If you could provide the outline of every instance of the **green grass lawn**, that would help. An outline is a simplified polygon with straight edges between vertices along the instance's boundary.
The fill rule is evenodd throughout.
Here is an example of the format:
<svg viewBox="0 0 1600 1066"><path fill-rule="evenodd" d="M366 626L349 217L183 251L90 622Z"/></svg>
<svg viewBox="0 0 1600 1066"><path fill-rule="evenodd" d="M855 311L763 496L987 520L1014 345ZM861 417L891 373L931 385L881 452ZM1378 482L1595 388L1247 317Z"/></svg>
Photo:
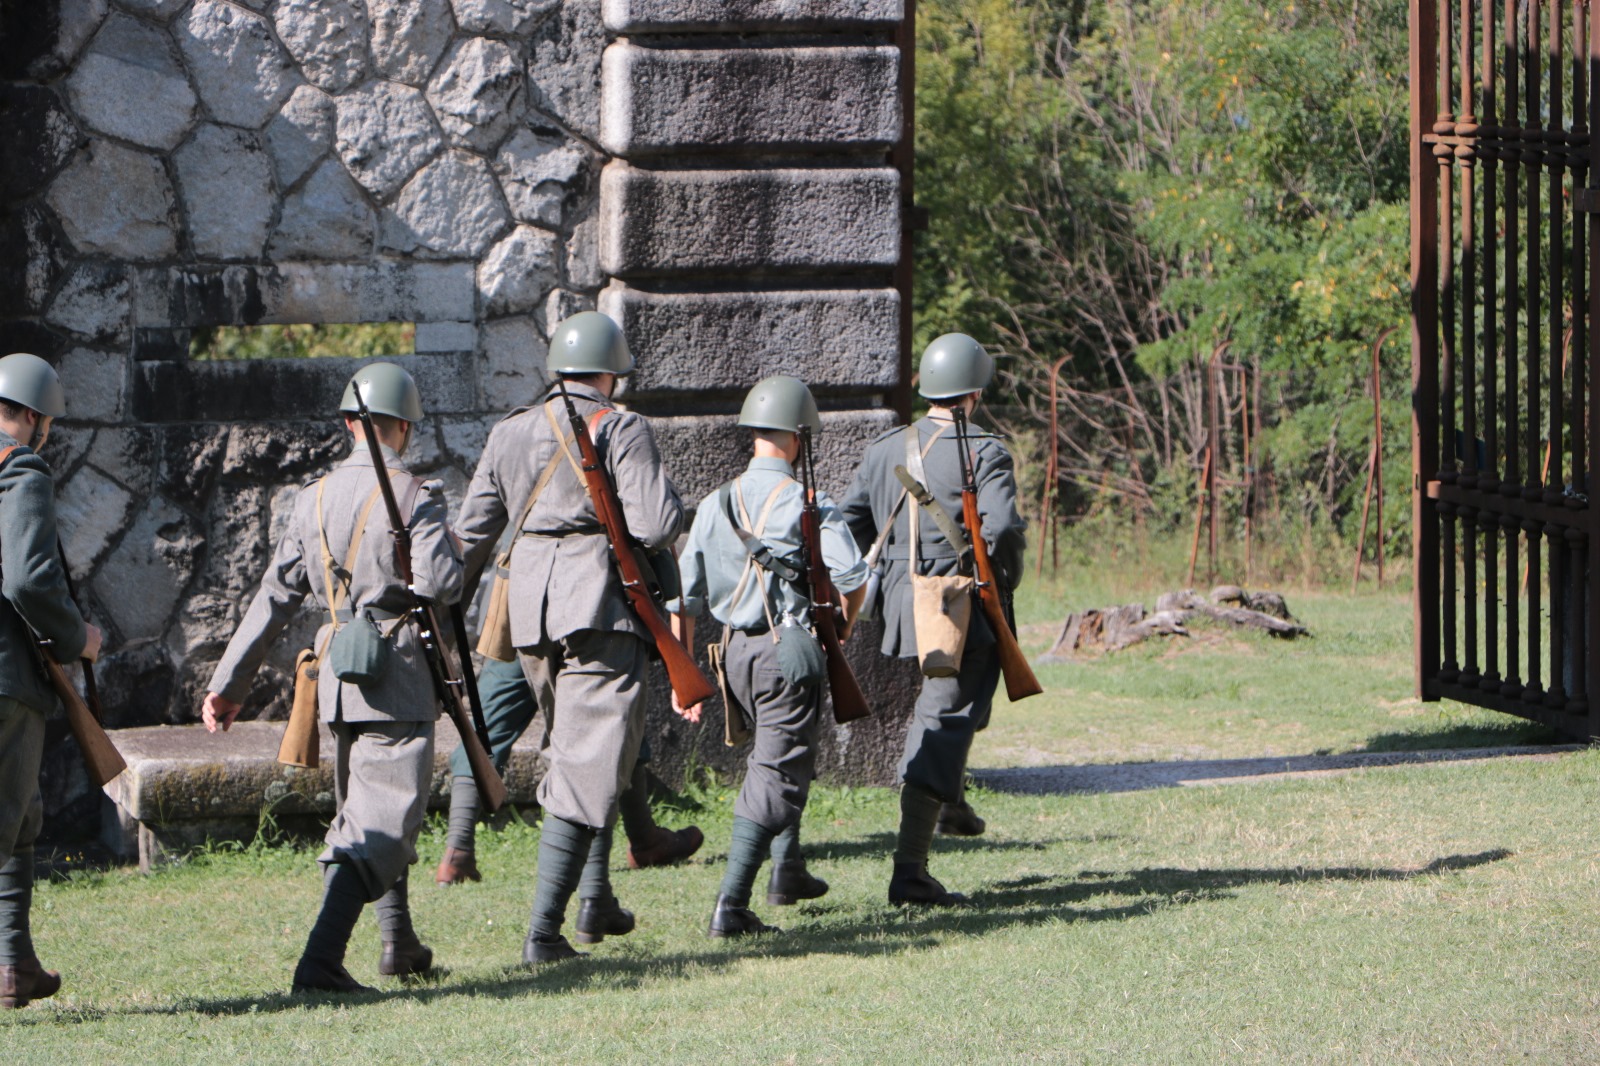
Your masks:
<svg viewBox="0 0 1600 1066"><path fill-rule="evenodd" d="M433 982L350 1000L296 1000L283 994L318 898L312 851L281 847L205 855L147 878L115 870L40 886L34 916L41 953L68 981L61 996L0 1020L0 1044L15 1062L462 1062L466 1061L854 1063L1077 1062L1600 1062L1600 833L1591 803L1600 785L1600 751L1534 759L1394 768L1241 785L1047 797L974 793L990 834L936 845L934 872L975 901L963 911L905 914L883 901L897 800L889 790L819 788L806 818L807 851L834 891L811 906L756 909L785 935L729 945L703 938L731 822L731 789L707 785L666 821L701 823L709 843L685 868L616 873L616 889L641 922L637 933L596 946L590 958L529 974L516 967L530 899L538 830L518 825L481 836L484 884L436 890L430 876L444 843L437 826L425 836L413 895L418 927L448 971ZM1317 635L1295 644L1252 638L1199 638L1043 670L1049 695L998 713L974 753L974 766L1038 765L1485 744L1552 739L1505 717L1413 702L1409 674L1409 607L1401 594L1330 595L1288 590L1291 606ZM1023 607L1036 648L1067 607L1122 601L1088 579L1039 589ZM376 983L377 931L364 917L350 956L356 977Z"/></svg>

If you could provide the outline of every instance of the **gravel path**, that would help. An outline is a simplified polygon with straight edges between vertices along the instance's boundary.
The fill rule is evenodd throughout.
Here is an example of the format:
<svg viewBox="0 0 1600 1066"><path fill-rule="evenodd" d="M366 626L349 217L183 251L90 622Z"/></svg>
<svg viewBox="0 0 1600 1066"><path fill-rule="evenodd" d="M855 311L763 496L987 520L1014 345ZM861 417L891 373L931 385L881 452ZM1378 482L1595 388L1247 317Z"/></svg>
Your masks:
<svg viewBox="0 0 1600 1066"><path fill-rule="evenodd" d="M1523 759L1550 760L1587 747L1580 744L1315 755L1283 757L1039 767L971 769L972 776L981 786L1000 792L1026 794L1117 793L1172 787L1219 785L1300 777L1309 777L1391 766L1452 762L1478 762L1493 759Z"/></svg>

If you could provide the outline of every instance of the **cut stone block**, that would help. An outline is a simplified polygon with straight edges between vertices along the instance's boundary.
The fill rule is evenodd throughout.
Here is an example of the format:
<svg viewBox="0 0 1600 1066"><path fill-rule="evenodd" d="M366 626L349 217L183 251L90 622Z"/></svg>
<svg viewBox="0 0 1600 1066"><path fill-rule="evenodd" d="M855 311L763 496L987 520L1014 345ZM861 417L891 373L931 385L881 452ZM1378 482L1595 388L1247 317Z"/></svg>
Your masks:
<svg viewBox="0 0 1600 1066"><path fill-rule="evenodd" d="M279 36L310 82L327 91L337 93L366 77L368 58L368 25L365 5L359 0L280 0L274 13Z"/></svg>
<svg viewBox="0 0 1600 1066"><path fill-rule="evenodd" d="M497 319L483 325L484 358L482 363L483 389L487 411L504 412L533 402L546 386L547 341L533 315Z"/></svg>
<svg viewBox="0 0 1600 1066"><path fill-rule="evenodd" d="M228 732L209 733L201 726L159 726L114 730L111 735L129 768L106 788L105 843L115 852L130 858L137 854L143 870L208 842L252 840L266 814L284 829L317 834L335 810L332 771L336 744L325 726L319 727L321 766L314 770L286 766L275 761L285 724L281 722L239 721ZM514 743L505 776L510 803L523 807L534 805L540 772L536 730ZM449 760L460 740L447 720L441 719L436 735L431 811L449 808Z"/></svg>
<svg viewBox="0 0 1600 1066"><path fill-rule="evenodd" d="M809 270L894 267L900 249L899 174L890 168L660 171L643 170L615 161L601 173L601 264L608 273L621 277L741 271L755 268Z"/></svg>
<svg viewBox="0 0 1600 1066"><path fill-rule="evenodd" d="M381 200L392 196L430 159L442 149L445 142L423 94L416 88L379 80L337 98L336 146L338 154L357 181Z"/></svg>
<svg viewBox="0 0 1600 1066"><path fill-rule="evenodd" d="M429 321L463 321L475 316L474 273L472 263L426 263L382 259L373 265L288 263L276 268L235 267L217 268L147 268L137 272L134 293L135 315L140 326L179 329L216 324L254 324L328 322Z"/></svg>
<svg viewBox="0 0 1600 1066"><path fill-rule="evenodd" d="M371 26L371 48L378 72L386 78L418 86L425 84L451 39L453 27L448 5L437 0L368 0L367 4Z"/></svg>
<svg viewBox="0 0 1600 1066"><path fill-rule="evenodd" d="M190 237L196 254L205 260L259 259L268 235L275 203L271 159L261 147L259 135L207 123L173 156L182 189Z"/></svg>
<svg viewBox="0 0 1600 1066"><path fill-rule="evenodd" d="M531 103L534 108L588 139L597 139L600 121L600 67L607 40L597 4L590 0L564 4L540 25L532 37L527 67Z"/></svg>
<svg viewBox="0 0 1600 1066"><path fill-rule="evenodd" d="M604 54L601 143L611 153L628 158L674 150L868 148L893 144L900 136L899 51L891 47L846 47L691 49L643 48L625 41L612 44Z"/></svg>
<svg viewBox="0 0 1600 1066"><path fill-rule="evenodd" d="M450 150L419 171L382 215L380 237L385 250L425 257L461 259L479 257L510 222L509 213L487 163L480 157L461 150Z"/></svg>
<svg viewBox="0 0 1600 1066"><path fill-rule="evenodd" d="M74 246L82 252L133 261L145 261L165 258L176 253L173 190L165 169L157 158L107 142L95 141L56 180L46 197Z"/></svg>
<svg viewBox="0 0 1600 1066"><path fill-rule="evenodd" d="M903 18L904 0L789 0L780 4L767 0L602 0L602 10L606 28L617 34L666 33L769 30L786 31L821 29L878 29L891 27Z"/></svg>
<svg viewBox="0 0 1600 1066"><path fill-rule="evenodd" d="M478 268L478 284L484 312L491 316L526 314L538 308L558 281L561 244L554 234L525 225L517 227L486 254Z"/></svg>
<svg viewBox="0 0 1600 1066"><path fill-rule="evenodd" d="M79 265L71 271L52 302L47 319L51 323L81 335L92 341L109 341L125 335L128 325L128 305L129 285L126 267L100 262L87 262Z"/></svg>
<svg viewBox="0 0 1600 1066"><path fill-rule="evenodd" d="M438 322L416 324L414 347L417 354L448 352L470 352L475 350L477 345L477 328L473 322Z"/></svg>
<svg viewBox="0 0 1600 1066"><path fill-rule="evenodd" d="M744 390L770 374L796 374L813 387L890 389L898 380L900 300L894 289L873 289L692 293L650 293L615 282L601 293L599 309L620 323L639 364L628 382L631 393Z"/></svg>
<svg viewBox="0 0 1600 1066"><path fill-rule="evenodd" d="M126 354L104 352L87 349L74 349L63 357L58 369L63 380L73 383L68 402L68 418L74 422L102 423L115 421L120 417L127 388L129 358Z"/></svg>
<svg viewBox="0 0 1600 1066"><path fill-rule="evenodd" d="M119 14L109 17L68 80L66 90L76 112L91 129L149 148L171 149L180 142L194 120L197 99L174 55L165 32L136 19Z"/></svg>
<svg viewBox="0 0 1600 1066"><path fill-rule="evenodd" d="M301 80L292 60L279 43L266 18L220 0L197 0L176 23L177 39L190 73L214 121L250 129L259 129L273 116Z"/></svg>
<svg viewBox="0 0 1600 1066"><path fill-rule="evenodd" d="M282 206L279 226L269 246L269 254L276 259L302 260L313 259L357 259L370 253L375 231L375 215L362 192L338 160L325 160L302 187L286 198Z"/></svg>
<svg viewBox="0 0 1600 1066"><path fill-rule="evenodd" d="M555 130L537 131L525 127L513 134L500 149L495 161L495 170L513 215L517 221L556 227L561 224L565 210L576 192L590 158L582 146Z"/></svg>

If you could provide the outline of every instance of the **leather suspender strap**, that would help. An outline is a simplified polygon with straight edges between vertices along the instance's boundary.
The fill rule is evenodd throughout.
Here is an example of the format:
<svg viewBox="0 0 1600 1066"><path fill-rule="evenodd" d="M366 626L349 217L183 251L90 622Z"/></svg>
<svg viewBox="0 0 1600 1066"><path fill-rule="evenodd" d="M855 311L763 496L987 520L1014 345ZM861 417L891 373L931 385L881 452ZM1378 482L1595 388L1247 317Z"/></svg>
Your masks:
<svg viewBox="0 0 1600 1066"><path fill-rule="evenodd" d="M325 478L318 481L316 506L319 536L330 620L335 630L339 627L337 615L349 591L349 577L342 577L339 587L334 584L335 572L331 550L327 539L322 502L325 483ZM360 512L353 537L346 554L343 570L343 575L353 575L353 570L370 516L381 494L381 488L375 487Z"/></svg>
<svg viewBox="0 0 1600 1066"><path fill-rule="evenodd" d="M883 526L865 558L866 565L869 571L875 568L891 534L900 509L905 504L908 494L904 488L897 498L887 517ZM945 433L949 426L941 426L927 441L919 456L918 469L921 469L921 459L929 453L934 442ZM910 444L909 435L915 435L915 426L907 426L908 444ZM908 447L908 454L916 449Z"/></svg>

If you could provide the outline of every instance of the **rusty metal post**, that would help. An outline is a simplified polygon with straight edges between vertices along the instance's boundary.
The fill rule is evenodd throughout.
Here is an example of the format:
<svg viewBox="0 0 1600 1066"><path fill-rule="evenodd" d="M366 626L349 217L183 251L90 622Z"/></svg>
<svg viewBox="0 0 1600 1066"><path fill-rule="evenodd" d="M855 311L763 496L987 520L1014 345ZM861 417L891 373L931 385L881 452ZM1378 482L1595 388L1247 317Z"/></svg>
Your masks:
<svg viewBox="0 0 1600 1066"><path fill-rule="evenodd" d="M1052 364L1049 377L1049 424L1050 444L1045 483L1043 487L1040 512L1040 537L1036 570L1036 579L1042 575L1045 533L1048 527L1052 550L1052 572L1059 570L1058 548L1056 534L1056 515L1050 504L1055 494L1059 477L1059 442L1058 393L1059 373L1071 356L1062 356Z"/></svg>

